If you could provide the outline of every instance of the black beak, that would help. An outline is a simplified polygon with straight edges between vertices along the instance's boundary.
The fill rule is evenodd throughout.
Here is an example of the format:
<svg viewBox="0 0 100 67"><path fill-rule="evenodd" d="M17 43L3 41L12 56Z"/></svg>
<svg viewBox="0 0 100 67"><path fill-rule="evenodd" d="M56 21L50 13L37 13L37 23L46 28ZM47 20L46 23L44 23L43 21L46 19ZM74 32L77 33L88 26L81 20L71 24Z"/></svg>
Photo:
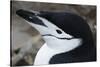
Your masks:
<svg viewBox="0 0 100 67"><path fill-rule="evenodd" d="M17 11L16 10L16 14L25 19L29 18L30 16L30 18L36 15L36 14L22 9L21 9Z"/></svg>
<svg viewBox="0 0 100 67"><path fill-rule="evenodd" d="M41 20L35 16L39 16L39 13L37 12L26 11L26 10L21 9L17 11L16 10L16 14L26 20L32 23L44 26L48 27L42 22L42 20Z"/></svg>

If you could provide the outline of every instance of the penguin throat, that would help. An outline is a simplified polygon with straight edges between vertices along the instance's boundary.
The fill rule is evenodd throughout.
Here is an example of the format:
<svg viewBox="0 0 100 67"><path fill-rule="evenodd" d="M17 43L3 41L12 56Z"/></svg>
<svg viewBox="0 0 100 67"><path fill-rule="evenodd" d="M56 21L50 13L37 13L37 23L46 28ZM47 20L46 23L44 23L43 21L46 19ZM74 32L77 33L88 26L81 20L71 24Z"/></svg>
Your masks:
<svg viewBox="0 0 100 67"><path fill-rule="evenodd" d="M49 64L50 59L55 55L61 53L58 51L53 50L46 45L48 44L44 44L40 49L37 54L35 58L34 65L44 65Z"/></svg>

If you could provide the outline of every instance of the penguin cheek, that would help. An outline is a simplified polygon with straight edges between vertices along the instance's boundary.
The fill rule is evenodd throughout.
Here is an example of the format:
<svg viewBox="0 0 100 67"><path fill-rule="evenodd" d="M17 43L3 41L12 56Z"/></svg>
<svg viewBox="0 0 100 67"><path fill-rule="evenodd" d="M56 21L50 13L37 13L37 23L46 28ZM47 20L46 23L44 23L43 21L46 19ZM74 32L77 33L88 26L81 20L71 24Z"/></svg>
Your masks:
<svg viewBox="0 0 100 67"><path fill-rule="evenodd" d="M48 47L54 50L57 50L62 52L67 51L68 51L72 50L81 45L82 41L82 39L77 39L67 40L63 39L65 40L61 39L58 39L54 37L48 36L44 37L43 37L46 42Z"/></svg>
<svg viewBox="0 0 100 67"><path fill-rule="evenodd" d="M69 42L72 47L75 48L81 45L82 43L82 39L78 38L80 39L73 39L69 41L71 42Z"/></svg>
<svg viewBox="0 0 100 67"><path fill-rule="evenodd" d="M58 44L60 44L59 49L61 49L63 51L69 51L74 49L81 45L82 41L82 39L74 39L70 40L63 40Z"/></svg>
<svg viewBox="0 0 100 67"><path fill-rule="evenodd" d="M62 52L70 51L76 48L76 47L80 46L81 42L81 40L79 39L74 39L70 40L60 40L51 46L51 45L49 46L56 50L58 50ZM53 43L54 43L54 42L53 41Z"/></svg>

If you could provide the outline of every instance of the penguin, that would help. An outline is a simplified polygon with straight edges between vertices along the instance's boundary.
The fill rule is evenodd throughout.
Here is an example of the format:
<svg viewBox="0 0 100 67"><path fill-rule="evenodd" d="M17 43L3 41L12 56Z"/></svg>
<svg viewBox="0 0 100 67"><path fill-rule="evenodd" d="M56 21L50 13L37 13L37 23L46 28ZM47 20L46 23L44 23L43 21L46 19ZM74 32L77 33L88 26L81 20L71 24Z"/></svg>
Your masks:
<svg viewBox="0 0 100 67"><path fill-rule="evenodd" d="M16 11L16 14L25 20L26 20L27 23L33 27L34 27L38 30L45 41L46 43L41 47L37 53L35 58L34 65L38 65L53 64L70 63L79 62L83 62L96 61L96 48L93 38L91 30L85 19L84 19L80 16L76 14L72 13L64 12L55 12L43 11L39 11L39 13L36 13L31 11L20 9Z"/></svg>

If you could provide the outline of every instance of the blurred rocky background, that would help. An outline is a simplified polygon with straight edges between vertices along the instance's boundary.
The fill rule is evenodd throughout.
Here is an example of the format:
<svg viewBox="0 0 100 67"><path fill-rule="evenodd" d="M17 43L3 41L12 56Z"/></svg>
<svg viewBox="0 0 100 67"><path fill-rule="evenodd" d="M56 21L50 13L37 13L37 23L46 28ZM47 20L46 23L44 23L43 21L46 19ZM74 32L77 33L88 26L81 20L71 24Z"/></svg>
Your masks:
<svg viewBox="0 0 100 67"><path fill-rule="evenodd" d="M39 49L44 43L44 41L37 30L34 28L33 28L28 24L27 24L25 20L16 15L16 10L21 9L31 10L38 11L45 11L60 12L71 12L79 15L85 19L89 25L93 33L94 40L96 43L96 6L90 5L81 5L69 4L65 4L49 3L38 2L18 1L12 0L10 6L11 4L11 65L15 66L18 65L33 65L34 59L36 54Z"/></svg>

